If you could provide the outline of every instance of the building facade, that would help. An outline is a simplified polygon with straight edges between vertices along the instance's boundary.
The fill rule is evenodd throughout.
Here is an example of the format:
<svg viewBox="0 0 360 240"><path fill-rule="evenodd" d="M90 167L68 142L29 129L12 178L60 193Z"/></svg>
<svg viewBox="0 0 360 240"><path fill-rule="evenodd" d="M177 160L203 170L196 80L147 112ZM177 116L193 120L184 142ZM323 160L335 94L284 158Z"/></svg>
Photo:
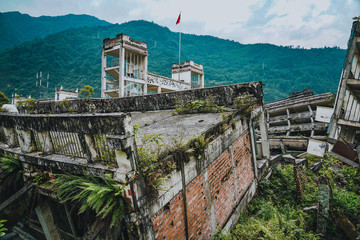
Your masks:
<svg viewBox="0 0 360 240"><path fill-rule="evenodd" d="M329 138L331 139L344 141L348 143L354 143L356 132L360 130L360 63L359 59L360 43L360 22L358 20L353 22L350 38L348 42L348 46L340 80L334 107L334 113L331 120L329 130Z"/></svg>
<svg viewBox="0 0 360 240"><path fill-rule="evenodd" d="M169 78L148 72L148 53L147 44L142 41L138 41L131 39L127 34L119 34L113 39L108 38L103 40L102 57L101 93L102 98L122 97L143 95L191 89L194 81L194 87L204 87L204 73L202 65L196 64L192 61L187 61L180 64L174 64L172 69L173 77Z"/></svg>

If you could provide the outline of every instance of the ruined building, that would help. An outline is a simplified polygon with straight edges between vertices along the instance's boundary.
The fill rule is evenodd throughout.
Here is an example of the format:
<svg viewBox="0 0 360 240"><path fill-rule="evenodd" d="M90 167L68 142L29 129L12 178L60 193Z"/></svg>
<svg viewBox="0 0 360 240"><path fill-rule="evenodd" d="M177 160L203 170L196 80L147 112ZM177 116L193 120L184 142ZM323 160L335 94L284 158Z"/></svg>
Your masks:
<svg viewBox="0 0 360 240"><path fill-rule="evenodd" d="M360 25L359 21L354 21L352 28L350 38L348 42L348 46L339 84L337 95L334 107L334 114L331 120L329 131L329 139L340 140L349 143L354 143L355 136L360 129L360 89L360 61L359 57L360 47Z"/></svg>
<svg viewBox="0 0 360 240"><path fill-rule="evenodd" d="M310 88L302 91L290 93L288 98L283 99L267 103L264 105L267 118L267 125L270 144L270 149L274 152L281 152L283 153L293 151L306 151L308 147L309 139L322 140L326 140L328 126L333 110L333 97L331 92L315 95Z"/></svg>
<svg viewBox="0 0 360 240"><path fill-rule="evenodd" d="M115 38L111 39L108 38L103 40L102 57L101 94L101 98L134 96L191 89L191 88L204 87L204 75L203 66L192 61L187 61L180 64L173 64L172 69L172 78L169 78L148 72L148 53L147 44L142 41L139 42L130 38L127 34L118 34Z"/></svg>
<svg viewBox="0 0 360 240"><path fill-rule="evenodd" d="M51 101L35 103L20 110L29 114L18 114L0 113L0 156L10 155L21 163L19 171L12 173L0 172L0 217L8 220L6 227L12 230L7 234L24 239L208 239L219 229L228 229L235 225L239 215L254 195L259 181L263 176L268 165L269 153L266 123L263 107L263 94L261 81L219 87L194 89L152 95L105 99L70 99L65 103ZM117 223L110 229L107 221L97 216L89 209L78 215L79 204L75 202L60 203L59 196L50 182L60 178L59 173L69 177L90 178L109 177L122 189L120 197L126 203L122 214L117 215ZM256 146L255 125L259 127L262 142ZM15 173L21 173L24 181L11 182ZM157 158L150 158L158 153Z"/></svg>

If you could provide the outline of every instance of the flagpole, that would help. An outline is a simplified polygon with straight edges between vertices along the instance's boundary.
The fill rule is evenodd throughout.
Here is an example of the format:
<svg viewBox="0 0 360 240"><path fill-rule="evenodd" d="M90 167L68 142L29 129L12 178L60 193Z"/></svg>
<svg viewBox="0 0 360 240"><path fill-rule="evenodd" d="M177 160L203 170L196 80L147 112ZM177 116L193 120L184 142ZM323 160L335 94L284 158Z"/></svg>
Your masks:
<svg viewBox="0 0 360 240"><path fill-rule="evenodd" d="M179 32L179 70L178 79L180 82L180 78L181 70L180 72L181 68L180 70L181 66L180 67L181 59L181 19L179 22L180 31ZM179 17L181 17L181 10L180 13Z"/></svg>
<svg viewBox="0 0 360 240"><path fill-rule="evenodd" d="M179 40L179 79L178 79L180 82L180 70L181 66L180 68L181 58L181 25L180 25Z"/></svg>

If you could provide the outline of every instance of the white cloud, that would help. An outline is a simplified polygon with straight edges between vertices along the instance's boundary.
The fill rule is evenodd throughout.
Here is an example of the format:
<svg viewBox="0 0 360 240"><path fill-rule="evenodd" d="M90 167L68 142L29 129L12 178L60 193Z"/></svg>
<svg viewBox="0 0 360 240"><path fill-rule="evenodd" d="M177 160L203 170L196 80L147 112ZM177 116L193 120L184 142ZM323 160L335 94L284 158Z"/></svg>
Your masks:
<svg viewBox="0 0 360 240"><path fill-rule="evenodd" d="M93 0L51 0L14 0L12 1L0 1L0 8L4 11L12 11L16 10L33 16L48 15L62 15L70 13L81 14L89 14L113 23L119 23L132 20L141 19L152 21L176 31L179 29L175 24L178 14L182 10L182 31L187 33L213 35L218 37L231 39L243 43L267 42L280 45L300 45L306 47L341 46L345 49L351 26L352 17L360 15L360 0L300 0L226 0L220 1L198 0Z"/></svg>

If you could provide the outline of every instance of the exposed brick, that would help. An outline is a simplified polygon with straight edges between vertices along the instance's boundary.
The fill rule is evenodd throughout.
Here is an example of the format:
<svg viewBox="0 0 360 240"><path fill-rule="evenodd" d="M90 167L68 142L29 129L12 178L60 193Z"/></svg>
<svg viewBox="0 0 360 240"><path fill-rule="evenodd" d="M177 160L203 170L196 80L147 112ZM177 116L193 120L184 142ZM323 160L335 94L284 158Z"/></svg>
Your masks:
<svg viewBox="0 0 360 240"><path fill-rule="evenodd" d="M196 176L186 187L186 188L189 239L209 239L213 233L211 225L211 205L214 205L214 216L216 220L216 226L223 227L237 203L236 198L235 180L237 183L239 196L239 200L251 183L254 177L251 157L252 159L249 132L246 131L232 144L235 169L233 168L230 151L226 150L215 160L207 167L208 180L210 195L206 194L205 171ZM185 239L185 223L182 193L180 191L170 202L170 210L161 209L152 218L154 234L156 239ZM233 171L236 171L236 180L234 176ZM211 196L209 200L207 196Z"/></svg>

